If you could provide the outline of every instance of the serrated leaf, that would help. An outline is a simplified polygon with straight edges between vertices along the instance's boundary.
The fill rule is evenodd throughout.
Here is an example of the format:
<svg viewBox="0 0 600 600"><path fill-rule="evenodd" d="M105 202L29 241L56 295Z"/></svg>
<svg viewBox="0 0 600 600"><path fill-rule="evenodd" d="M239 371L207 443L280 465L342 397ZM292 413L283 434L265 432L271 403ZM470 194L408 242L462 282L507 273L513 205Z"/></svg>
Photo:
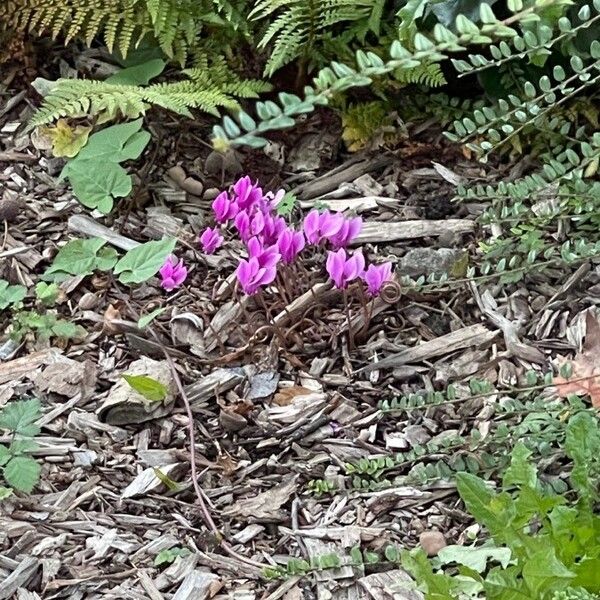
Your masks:
<svg viewBox="0 0 600 600"><path fill-rule="evenodd" d="M556 556L556 551L554 547L548 547L534 554L527 560L523 566L522 574L525 582L531 593L533 598L542 598L549 589L555 589L567 586L569 581L573 579L576 575L573 571L569 570Z"/></svg>
<svg viewBox="0 0 600 600"><path fill-rule="evenodd" d="M58 320L51 326L51 332L52 336L68 340L73 339L78 339L83 340L87 335L87 331L83 327L67 321L65 320Z"/></svg>
<svg viewBox="0 0 600 600"><path fill-rule="evenodd" d="M92 274L94 270L102 259L99 256L99 252L106 242L99 238L91 238L89 239L76 239L69 242L59 250L52 264L46 271L45 275L62 272L72 275L87 275Z"/></svg>
<svg viewBox="0 0 600 600"><path fill-rule="evenodd" d="M141 283L149 279L156 274L167 258L172 252L176 244L176 240L171 238L165 238L158 241L151 241L136 247L126 253L117 263L114 268L114 273L119 275L119 281L123 283Z"/></svg>
<svg viewBox="0 0 600 600"><path fill-rule="evenodd" d="M514 486L527 486L534 488L537 483L537 473L536 469L528 459L533 454L523 443L519 442L515 446L511 454L511 462L503 476L503 487L508 488Z"/></svg>
<svg viewBox="0 0 600 600"><path fill-rule="evenodd" d="M290 215L297 201L297 197L291 192L287 192L278 204L276 208L277 214L281 216L286 216Z"/></svg>
<svg viewBox="0 0 600 600"><path fill-rule="evenodd" d="M39 301L46 306L51 306L56 303L60 293L60 289L56 283L49 284L45 282L41 281L36 284L35 289L36 296Z"/></svg>
<svg viewBox="0 0 600 600"><path fill-rule="evenodd" d="M11 459L3 468L4 479L10 486L19 491L30 493L37 482L41 471L41 467L34 459L29 457L20 456Z"/></svg>
<svg viewBox="0 0 600 600"><path fill-rule="evenodd" d="M24 286L18 285L10 285L7 281L0 279L0 310L3 310L14 304L21 302L25 297L27 290Z"/></svg>
<svg viewBox="0 0 600 600"><path fill-rule="evenodd" d="M39 399L30 399L11 402L4 406L0 412L0 428L17 434L31 437L39 433L39 427L33 423L41 416L41 405Z"/></svg>
<svg viewBox="0 0 600 600"><path fill-rule="evenodd" d="M13 491L11 488L0 486L0 501L4 500L12 495Z"/></svg>
<svg viewBox="0 0 600 600"><path fill-rule="evenodd" d="M132 388L146 399L150 401L163 401L166 397L168 393L168 388L160 382L146 375L131 375L125 374L121 376Z"/></svg>
<svg viewBox="0 0 600 600"><path fill-rule="evenodd" d="M441 549L438 553L438 558L443 564L454 563L462 565L479 573L483 573L486 570L488 561L493 560L498 562L506 569L511 558L511 549L504 547L500 548L492 547L483 547L479 548L467 546L453 545L449 545Z"/></svg>

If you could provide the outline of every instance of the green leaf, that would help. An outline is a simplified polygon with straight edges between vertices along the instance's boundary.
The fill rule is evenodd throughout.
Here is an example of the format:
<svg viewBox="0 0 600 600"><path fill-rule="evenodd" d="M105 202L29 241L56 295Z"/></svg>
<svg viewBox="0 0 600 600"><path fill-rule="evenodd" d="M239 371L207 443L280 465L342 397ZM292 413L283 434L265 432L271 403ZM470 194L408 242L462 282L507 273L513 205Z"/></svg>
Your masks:
<svg viewBox="0 0 600 600"><path fill-rule="evenodd" d="M6 281L0 278L0 310L4 310L9 306L21 302L25 297L27 290L24 286L18 285L11 285Z"/></svg>
<svg viewBox="0 0 600 600"><path fill-rule="evenodd" d="M566 587L576 574L567 568L556 556L556 550L552 547L548 547L534 554L527 560L523 566L522 574L525 582L531 593L533 598L542 598L545 592L551 589L558 589Z"/></svg>
<svg viewBox="0 0 600 600"><path fill-rule="evenodd" d="M161 482L164 485L171 491L179 491L180 487L178 483L169 477L164 473L157 467L153 467L154 474Z"/></svg>
<svg viewBox="0 0 600 600"><path fill-rule="evenodd" d="M39 446L35 440L29 437L16 437L11 443L8 449L11 456L16 456L25 454L29 454L35 450L39 448Z"/></svg>
<svg viewBox="0 0 600 600"><path fill-rule="evenodd" d="M10 486L19 491L30 493L35 485L38 481L41 470L41 466L33 459L29 457L20 456L11 459L5 466L3 470L4 479Z"/></svg>
<svg viewBox="0 0 600 600"><path fill-rule="evenodd" d="M0 467L4 465L8 462L12 455L12 454L9 449L5 446L4 445L0 445Z"/></svg>
<svg viewBox="0 0 600 600"><path fill-rule="evenodd" d="M279 203L276 208L277 214L281 216L286 216L290 215L297 201L297 197L291 192L287 192L283 197Z"/></svg>
<svg viewBox="0 0 600 600"><path fill-rule="evenodd" d="M64 339L78 339L83 340L87 335L85 328L65 320L58 320L51 326L51 334L56 337Z"/></svg>
<svg viewBox="0 0 600 600"><path fill-rule="evenodd" d="M99 238L91 238L89 239L76 239L69 242L59 250L52 264L46 271L44 277L56 273L66 273L70 275L79 275L83 276L92 274L100 262L104 267L106 258L99 255L100 250L104 246L106 242Z"/></svg>
<svg viewBox="0 0 600 600"><path fill-rule="evenodd" d="M142 375L129 375L125 374L121 376L132 388L146 399L150 401L161 401L165 399L168 393L168 388L160 382L148 376Z"/></svg>
<svg viewBox="0 0 600 600"><path fill-rule="evenodd" d="M511 550L506 547L482 547L478 548L474 547L455 545L450 545L441 549L438 554L439 560L444 564L455 562L479 573L483 573L487 568L488 561L493 560L498 562L506 569L511 558Z"/></svg>
<svg viewBox="0 0 600 600"><path fill-rule="evenodd" d="M597 420L590 411L582 411L572 416L567 425L565 447L566 454L573 460L574 466L571 475L571 480L574 487L587 500L595 495L594 483L590 477L590 467L600 454L600 431Z"/></svg>
<svg viewBox="0 0 600 600"><path fill-rule="evenodd" d="M4 500L10 496L12 495L12 489L6 487L0 486L0 501Z"/></svg>
<svg viewBox="0 0 600 600"><path fill-rule="evenodd" d="M177 557L183 557L188 556L191 552L188 548L184 548L174 547L175 548L165 549L158 553L154 560L154 566L160 566L166 564L170 564L174 562Z"/></svg>
<svg viewBox="0 0 600 600"><path fill-rule="evenodd" d="M105 79L105 83L124 85L146 85L154 78L162 73L166 65L165 61L158 58L154 58L143 63L122 69L113 75Z"/></svg>
<svg viewBox="0 0 600 600"><path fill-rule="evenodd" d="M60 292L59 286L55 283L48 284L48 283L41 281L35 286L35 291L37 299L45 306L51 306L55 304Z"/></svg>
<svg viewBox="0 0 600 600"><path fill-rule="evenodd" d="M509 466L506 470L503 477L503 487L508 488L514 486L527 486L534 488L537 483L537 472L534 466L530 463L529 458L532 453L523 443L518 442L511 453L511 462Z"/></svg>
<svg viewBox="0 0 600 600"><path fill-rule="evenodd" d="M41 416L41 405L39 399L24 400L11 402L4 406L0 412L0 428L21 435L31 437L39 433L39 427L33 423Z"/></svg>
<svg viewBox="0 0 600 600"><path fill-rule="evenodd" d="M75 158L69 161L61 173L61 178L68 178L73 188L73 192L81 203L90 208L95 208L107 214L112 209L114 198L127 196L132 190L132 179L118 163L138 158L150 140L150 133L141 130L142 118L128 123L108 127L90 136L88 143Z"/></svg>
<svg viewBox="0 0 600 600"><path fill-rule="evenodd" d="M141 317L138 321L137 325L138 329L143 329L149 325L154 319L166 311L166 307L159 307L153 311L148 314Z"/></svg>
<svg viewBox="0 0 600 600"><path fill-rule="evenodd" d="M123 283L141 283L148 280L157 273L173 250L177 240L170 238L165 238L159 241L151 241L136 247L126 253L116 264L114 270L115 274L120 275L119 280Z"/></svg>

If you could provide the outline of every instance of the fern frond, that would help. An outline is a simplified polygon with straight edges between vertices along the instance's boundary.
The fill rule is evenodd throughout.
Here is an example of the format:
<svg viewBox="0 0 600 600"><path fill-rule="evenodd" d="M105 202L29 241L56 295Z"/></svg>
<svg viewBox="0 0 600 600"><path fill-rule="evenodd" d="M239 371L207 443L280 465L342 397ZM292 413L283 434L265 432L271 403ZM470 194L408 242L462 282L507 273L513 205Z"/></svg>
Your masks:
<svg viewBox="0 0 600 600"><path fill-rule="evenodd" d="M248 18L255 20L271 20L259 43L259 49L272 45L271 54L265 69L265 75L270 76L281 67L299 57L310 57L316 40L336 25L367 18L373 8L372 3L366 0L258 0Z"/></svg>
<svg viewBox="0 0 600 600"><path fill-rule="evenodd" d="M236 98L256 98L261 93L270 89L268 84L253 80L240 80L222 63L218 63L213 69L209 67L184 70L183 74L187 76L188 80L170 83L160 83L147 86L137 86L106 83L102 81L59 79L46 97L40 109L35 113L30 122L32 127L48 123L62 117L97 116L100 122L111 120L120 115L129 118L136 118L145 112L150 105L155 105L180 114L191 116L189 109L196 108L218 116L221 107L233 110L240 108Z"/></svg>
<svg viewBox="0 0 600 600"><path fill-rule="evenodd" d="M401 70L398 73L395 77L398 82L409 84L416 84L423 85L427 87L438 87L446 84L447 82L439 64L435 63L424 63L411 69Z"/></svg>
<svg viewBox="0 0 600 600"><path fill-rule="evenodd" d="M147 33L154 35L163 51L183 64L188 53L207 15L214 11L211 0L5 0L0 7L0 27L49 35L53 38L64 37L66 42L81 37L89 46L94 38L101 37L111 52L116 46L124 57Z"/></svg>

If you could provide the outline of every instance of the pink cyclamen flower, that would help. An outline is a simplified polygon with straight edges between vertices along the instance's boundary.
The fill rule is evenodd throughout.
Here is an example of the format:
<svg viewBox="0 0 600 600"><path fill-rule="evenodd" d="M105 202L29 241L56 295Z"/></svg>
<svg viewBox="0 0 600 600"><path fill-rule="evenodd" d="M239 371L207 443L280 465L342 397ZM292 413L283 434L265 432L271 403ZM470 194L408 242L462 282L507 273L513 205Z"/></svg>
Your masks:
<svg viewBox="0 0 600 600"><path fill-rule="evenodd" d="M169 256L159 271L162 280L161 285L165 290L170 291L181 285L187 277L187 269L183 263L183 260L178 261L175 256Z"/></svg>
<svg viewBox="0 0 600 600"><path fill-rule="evenodd" d="M309 214L305 217L303 227L307 241L312 244L319 244L323 239L331 237L338 233L342 227L345 219L342 213L331 213L327 210L320 214L316 209L309 212Z"/></svg>
<svg viewBox="0 0 600 600"><path fill-rule="evenodd" d="M235 201L230 198L228 193L224 191L216 197L212 204L212 208L215 215L215 218L218 223L225 223L236 216L239 211L239 206Z"/></svg>
<svg viewBox="0 0 600 600"><path fill-rule="evenodd" d="M288 264L292 263L298 254L304 249L306 242L302 232L297 232L290 228L286 228L279 237L278 244L278 248L284 263Z"/></svg>
<svg viewBox="0 0 600 600"><path fill-rule="evenodd" d="M365 264L364 258L361 252L356 252L348 258L346 251L340 248L337 252L329 251L326 263L326 269L336 287L342 289L346 287L349 282L359 277L363 273Z"/></svg>
<svg viewBox="0 0 600 600"><path fill-rule="evenodd" d="M202 234L199 239L202 246L203 252L206 254L212 254L222 245L223 241L223 236L219 232L217 228L212 228L208 227Z"/></svg>
<svg viewBox="0 0 600 600"><path fill-rule="evenodd" d="M281 256L277 245L265 246L263 244L257 237L252 237L247 244L249 258L256 258L260 267L274 267L280 260Z"/></svg>
<svg viewBox="0 0 600 600"><path fill-rule="evenodd" d="M256 293L260 287L272 283L276 276L276 266L261 267L258 258L252 256L247 260L240 260L236 273L239 282L244 292L249 295Z"/></svg>
<svg viewBox="0 0 600 600"><path fill-rule="evenodd" d="M366 283L368 292L373 297L377 296L380 294L383 284L392 279L392 266L390 262L386 262L378 265L370 265L365 272L361 275L361 279Z"/></svg>
<svg viewBox="0 0 600 600"><path fill-rule="evenodd" d="M344 220L341 227L338 232L327 238L336 249L345 247L355 239L361 231L363 222L361 217L356 217Z"/></svg>
<svg viewBox="0 0 600 600"><path fill-rule="evenodd" d="M257 212L252 216L250 216L247 210L241 210L236 216L234 220L234 224L239 234L241 239L245 242L252 237L260 234L263 230L265 226L265 217L262 212Z"/></svg>
<svg viewBox="0 0 600 600"><path fill-rule="evenodd" d="M264 214L264 225L261 234L265 244L276 244L280 236L286 228L287 225L285 220L281 217L274 217L269 214Z"/></svg>
<svg viewBox="0 0 600 600"><path fill-rule="evenodd" d="M239 179L233 186L233 191L240 209L244 210L250 208L257 202L263 198L262 189L255 184L253 185L249 176L246 176Z"/></svg>

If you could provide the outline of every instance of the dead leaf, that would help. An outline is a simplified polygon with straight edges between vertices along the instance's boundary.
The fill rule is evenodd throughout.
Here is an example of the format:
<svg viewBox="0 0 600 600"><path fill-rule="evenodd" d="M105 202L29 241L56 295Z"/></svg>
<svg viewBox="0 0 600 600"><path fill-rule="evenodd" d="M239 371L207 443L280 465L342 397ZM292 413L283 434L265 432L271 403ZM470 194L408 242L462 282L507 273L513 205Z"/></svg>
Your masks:
<svg viewBox="0 0 600 600"><path fill-rule="evenodd" d="M272 488L266 491L250 497L241 499L236 502L230 507L226 509L222 512L228 516L245 517L251 517L258 520L265 520L270 521L284 518L283 512L279 510L289 499L296 488L296 483L297 477L295 476L287 481Z"/></svg>
<svg viewBox="0 0 600 600"><path fill-rule="evenodd" d="M103 329L104 333L109 334L115 334L122 333L122 328L116 323L122 319L121 314L119 310L115 305L111 304L106 309L103 316L104 320Z"/></svg>
<svg viewBox="0 0 600 600"><path fill-rule="evenodd" d="M586 314L586 334L581 352L576 355L573 360L567 362L571 368L571 376L567 379L559 376L554 379L557 394L563 398L573 394L590 396L593 407L600 408L600 323L595 315L589 310Z"/></svg>
<svg viewBox="0 0 600 600"><path fill-rule="evenodd" d="M287 406L291 404L296 396L301 396L311 394L313 391L301 386L291 386L293 387L283 388L274 395L273 402L280 406Z"/></svg>
<svg viewBox="0 0 600 600"><path fill-rule="evenodd" d="M96 378L96 368L92 361L88 360L81 362L71 359L65 358L49 365L33 380L39 392L51 392L71 398L78 392L82 393L83 397L86 397L94 390Z"/></svg>
<svg viewBox="0 0 600 600"><path fill-rule="evenodd" d="M45 127L41 128L41 134L47 136L52 142L52 152L55 157L66 157L71 158L75 157L86 144L92 128L91 126L78 125L72 128L65 119L59 119L56 123L56 127Z"/></svg>

